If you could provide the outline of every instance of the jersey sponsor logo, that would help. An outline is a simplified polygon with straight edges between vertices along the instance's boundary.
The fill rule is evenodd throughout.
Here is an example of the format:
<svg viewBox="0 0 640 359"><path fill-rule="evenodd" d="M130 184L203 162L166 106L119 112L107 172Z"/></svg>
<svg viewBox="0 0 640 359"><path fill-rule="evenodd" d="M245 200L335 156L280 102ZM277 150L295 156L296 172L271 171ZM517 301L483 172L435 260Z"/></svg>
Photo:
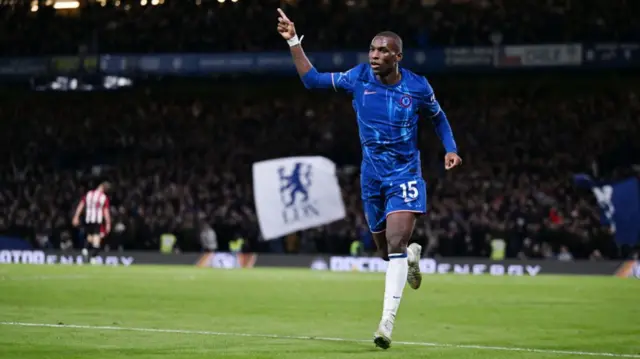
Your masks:
<svg viewBox="0 0 640 359"><path fill-rule="evenodd" d="M407 94L403 94L399 100L399 104L403 107L405 108L409 108L411 106L412 102L412 98L411 96Z"/></svg>

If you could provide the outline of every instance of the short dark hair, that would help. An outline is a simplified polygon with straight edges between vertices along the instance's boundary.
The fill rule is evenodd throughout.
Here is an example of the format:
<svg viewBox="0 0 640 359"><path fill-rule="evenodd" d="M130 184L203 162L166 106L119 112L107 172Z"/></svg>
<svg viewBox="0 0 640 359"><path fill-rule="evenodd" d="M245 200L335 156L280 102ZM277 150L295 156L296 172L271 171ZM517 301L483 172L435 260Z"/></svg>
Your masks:
<svg viewBox="0 0 640 359"><path fill-rule="evenodd" d="M104 181L103 182L102 181L100 185L106 193L108 191L111 189L111 185L108 181Z"/></svg>
<svg viewBox="0 0 640 359"><path fill-rule="evenodd" d="M385 37L393 39L396 43L398 47L400 52L402 52L403 48L403 41L402 39L399 35L394 32L390 31L383 31L376 34L376 37Z"/></svg>

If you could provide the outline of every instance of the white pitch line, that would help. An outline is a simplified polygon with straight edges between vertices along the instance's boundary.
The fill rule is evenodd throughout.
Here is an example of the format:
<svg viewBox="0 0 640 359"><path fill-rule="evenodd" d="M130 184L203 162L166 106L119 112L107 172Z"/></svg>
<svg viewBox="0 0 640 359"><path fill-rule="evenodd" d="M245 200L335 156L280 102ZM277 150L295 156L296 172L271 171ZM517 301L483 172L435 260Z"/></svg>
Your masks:
<svg viewBox="0 0 640 359"><path fill-rule="evenodd" d="M369 343L373 340L364 340L340 338L308 336L293 336L269 334L233 333L208 331L169 329L141 328L131 327L101 326L62 324L30 323L19 322L0 322L0 325L10 326L33 327L57 328L114 331L128 331L154 333L189 334L215 336L228 336L281 339L298 340L311 340L362 343ZM533 353L582 356L601 357L632 358L640 358L640 354L626 354L618 353L577 351L511 347L437 343L424 342L394 341L393 344L416 346L437 347L444 348L467 349Z"/></svg>
<svg viewBox="0 0 640 359"><path fill-rule="evenodd" d="M92 277L88 275L76 274L78 275L71 274L66 275L45 275L23 276L0 276L0 281L18 281L41 280L58 280L79 279L86 279Z"/></svg>
<svg viewBox="0 0 640 359"><path fill-rule="evenodd" d="M0 275L0 281L21 281L44 280L71 280L99 278L104 279L117 279L122 278L126 276L125 274L119 275L112 274L104 275L75 274L61 274L57 275L52 275L11 276L4 275ZM183 275L181 276L167 277L163 277L163 279L186 280L195 280L199 278L194 275Z"/></svg>

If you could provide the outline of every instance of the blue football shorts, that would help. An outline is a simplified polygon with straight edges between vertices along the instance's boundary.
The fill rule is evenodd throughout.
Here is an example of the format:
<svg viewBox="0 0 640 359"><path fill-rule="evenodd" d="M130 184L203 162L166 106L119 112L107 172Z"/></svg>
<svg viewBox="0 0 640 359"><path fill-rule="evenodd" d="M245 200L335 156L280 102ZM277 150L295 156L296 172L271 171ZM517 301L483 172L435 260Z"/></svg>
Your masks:
<svg viewBox="0 0 640 359"><path fill-rule="evenodd" d="M424 214L427 210L427 199L426 184L422 176L406 177L382 181L370 176L363 175L361 178L361 184L362 198L365 216L370 230L375 233L384 231L386 228L386 219L389 214L403 211Z"/></svg>

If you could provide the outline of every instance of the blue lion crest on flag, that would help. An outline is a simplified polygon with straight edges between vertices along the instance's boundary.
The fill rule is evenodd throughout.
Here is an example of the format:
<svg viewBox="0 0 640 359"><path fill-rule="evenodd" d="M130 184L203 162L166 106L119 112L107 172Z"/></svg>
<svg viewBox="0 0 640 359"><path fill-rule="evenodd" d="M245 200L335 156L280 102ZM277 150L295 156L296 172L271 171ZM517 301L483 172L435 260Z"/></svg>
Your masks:
<svg viewBox="0 0 640 359"><path fill-rule="evenodd" d="M284 166L278 168L278 172L280 177L280 194L281 200L286 209L300 202L307 202L309 198L308 188L312 185L312 165L300 162L296 162L290 174L286 175L286 170Z"/></svg>

